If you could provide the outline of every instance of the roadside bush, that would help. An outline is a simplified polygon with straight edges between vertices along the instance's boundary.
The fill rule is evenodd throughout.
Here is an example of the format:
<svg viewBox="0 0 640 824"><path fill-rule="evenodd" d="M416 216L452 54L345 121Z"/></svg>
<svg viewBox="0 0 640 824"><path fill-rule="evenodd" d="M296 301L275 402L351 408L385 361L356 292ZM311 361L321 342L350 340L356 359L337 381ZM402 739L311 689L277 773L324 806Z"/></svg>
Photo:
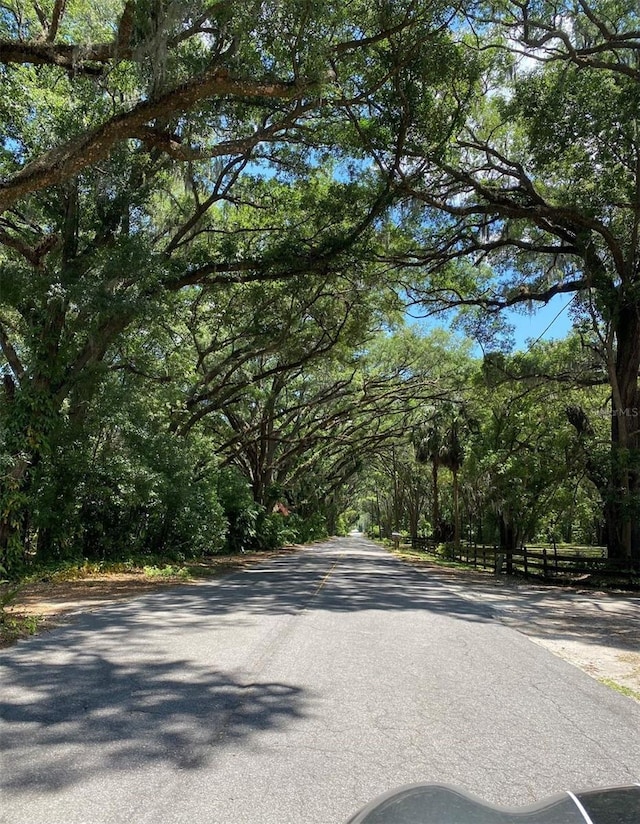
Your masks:
<svg viewBox="0 0 640 824"><path fill-rule="evenodd" d="M304 519L295 513L289 516L292 527L295 523L295 527L298 537L298 542L302 543L306 543L324 538L328 535L326 517L321 513L317 512Z"/></svg>
<svg viewBox="0 0 640 824"><path fill-rule="evenodd" d="M274 549L290 544L299 543L299 536L296 521L291 521L292 516L285 516L279 513L271 513L263 515L259 520L258 525L258 532L256 541L258 548L267 550Z"/></svg>
<svg viewBox="0 0 640 824"><path fill-rule="evenodd" d="M221 506L226 522L225 544L228 551L232 553L240 552L252 548L256 543L259 529L258 524L259 519L264 513L264 509L254 501L249 484L235 469L226 469L219 473L217 483L217 497Z"/></svg>
<svg viewBox="0 0 640 824"><path fill-rule="evenodd" d="M455 560L455 553L456 549L454 544L450 543L445 543L443 544L439 544L436 551L437 555L438 555L445 560Z"/></svg>

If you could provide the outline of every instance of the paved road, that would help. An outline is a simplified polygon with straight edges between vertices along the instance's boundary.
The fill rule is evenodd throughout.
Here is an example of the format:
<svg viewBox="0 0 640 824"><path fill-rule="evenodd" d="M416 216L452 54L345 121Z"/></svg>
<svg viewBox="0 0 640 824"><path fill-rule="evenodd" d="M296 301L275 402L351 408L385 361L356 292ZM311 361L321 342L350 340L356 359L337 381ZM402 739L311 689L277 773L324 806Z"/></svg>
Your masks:
<svg viewBox="0 0 640 824"><path fill-rule="evenodd" d="M640 596L621 592L599 592L592 589L580 589L579 585L571 587L560 587L506 575L496 576L472 571L439 567L432 567L424 570L432 579L441 578L446 585L465 596L490 603L492 609L501 616L503 622L525 633L528 637L578 666L593 677L612 681L631 690L640 698Z"/></svg>
<svg viewBox="0 0 640 824"><path fill-rule="evenodd" d="M393 786L419 780L437 780L460 784L494 802L525 803L560 789L640 780L640 705L603 686L496 618L487 599L476 601L403 564L361 538L331 541L210 583L158 592L77 617L73 623L0 653L0 821L4 824L322 824L340 824L367 799Z"/></svg>

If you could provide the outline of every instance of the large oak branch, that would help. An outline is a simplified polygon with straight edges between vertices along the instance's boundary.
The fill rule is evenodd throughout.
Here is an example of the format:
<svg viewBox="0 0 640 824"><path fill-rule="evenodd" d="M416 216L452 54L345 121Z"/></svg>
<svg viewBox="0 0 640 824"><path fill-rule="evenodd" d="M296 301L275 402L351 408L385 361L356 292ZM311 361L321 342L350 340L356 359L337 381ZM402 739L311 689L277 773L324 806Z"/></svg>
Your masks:
<svg viewBox="0 0 640 824"><path fill-rule="evenodd" d="M209 98L227 96L243 99L265 98L270 99L296 99L310 90L310 86L297 83L286 83L275 81L256 81L231 77L226 71L216 71L203 74L176 87L157 99L142 101L129 111L118 114L94 130L46 153L0 184L0 213L12 206L19 198L52 185L61 183L108 156L113 146L124 140L138 136L142 128L157 118L168 118L188 111Z"/></svg>
<svg viewBox="0 0 640 824"><path fill-rule="evenodd" d="M92 46L82 46L64 43L54 43L41 40L31 41L0 40L0 63L12 63L56 66L76 72L94 74L101 74L104 70L99 64L103 64L113 59L114 53L114 44L100 44Z"/></svg>
<svg viewBox="0 0 640 824"><path fill-rule="evenodd" d="M573 280L560 282L544 290L534 290L524 286L520 288L514 288L505 295L487 294L472 296L463 295L453 287L440 289L431 288L426 295L419 294L419 289L408 290L420 295L416 301L423 306L429 303L438 305L436 311L446 308L454 309L464 306L474 306L495 312L525 303L537 302L547 304L553 297L563 294L575 294L589 288L590 283L585 279L580 278Z"/></svg>

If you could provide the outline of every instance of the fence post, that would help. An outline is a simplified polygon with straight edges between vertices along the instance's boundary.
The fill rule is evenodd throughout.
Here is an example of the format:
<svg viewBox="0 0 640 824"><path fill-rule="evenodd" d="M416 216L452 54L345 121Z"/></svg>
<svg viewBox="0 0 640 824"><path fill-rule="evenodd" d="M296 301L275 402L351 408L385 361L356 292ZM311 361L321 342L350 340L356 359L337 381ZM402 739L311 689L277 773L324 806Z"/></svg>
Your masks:
<svg viewBox="0 0 640 824"><path fill-rule="evenodd" d="M548 570L547 549L543 547L543 576L545 580L548 578Z"/></svg>

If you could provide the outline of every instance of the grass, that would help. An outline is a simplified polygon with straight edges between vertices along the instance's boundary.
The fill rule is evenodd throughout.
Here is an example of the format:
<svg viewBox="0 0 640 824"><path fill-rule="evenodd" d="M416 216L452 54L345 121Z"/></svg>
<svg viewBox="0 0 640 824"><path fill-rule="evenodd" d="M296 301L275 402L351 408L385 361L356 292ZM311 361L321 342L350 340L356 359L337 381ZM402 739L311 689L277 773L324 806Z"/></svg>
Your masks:
<svg viewBox="0 0 640 824"><path fill-rule="evenodd" d="M0 647L13 643L21 638L36 634L41 621L39 617L30 615L10 614L6 611L6 607L18 596L24 585L22 583L12 586L7 586L5 590L0 592ZM7 581L0 581L0 584L8 585Z"/></svg>
<svg viewBox="0 0 640 824"><path fill-rule="evenodd" d="M467 564L445 558L441 555L428 554L423 551L413 549L406 545L402 545L396 550L392 543L387 541L374 541L385 547L398 557L411 563L424 564L432 566L465 570L474 569ZM478 572L484 571L478 568Z"/></svg>
<svg viewBox="0 0 640 824"><path fill-rule="evenodd" d="M81 561L61 561L44 565L33 566L29 571L20 578L20 585L40 582L49 583L60 583L79 580L89 577L104 574L139 572L143 565L133 560L108 562L83 560Z"/></svg>
<svg viewBox="0 0 640 824"><path fill-rule="evenodd" d="M41 616L8 614L3 611L0 614L0 647L7 646L23 638L36 634L44 620Z"/></svg>
<svg viewBox="0 0 640 824"><path fill-rule="evenodd" d="M77 561L64 561L33 567L19 579L18 587L38 583L50 583L54 584L84 580L92 578L122 574L142 574L149 578L187 580L191 578L208 577L219 573L221 569L232 569L242 565L242 555L234 556L209 556L198 559L180 559L158 555L140 557L132 557L120 560L98 561L81 560ZM0 609L2 605L2 596L0 592Z"/></svg>
<svg viewBox="0 0 640 824"><path fill-rule="evenodd" d="M637 701L640 702L640 692L637 691L631 688L620 684L608 678L600 678L599 680L602 684L615 690L620 693Z"/></svg>
<svg viewBox="0 0 640 824"><path fill-rule="evenodd" d="M151 578L187 580L193 577L188 566L177 566L169 564L165 564L161 566L153 565L145 565L143 568L144 575Z"/></svg>

